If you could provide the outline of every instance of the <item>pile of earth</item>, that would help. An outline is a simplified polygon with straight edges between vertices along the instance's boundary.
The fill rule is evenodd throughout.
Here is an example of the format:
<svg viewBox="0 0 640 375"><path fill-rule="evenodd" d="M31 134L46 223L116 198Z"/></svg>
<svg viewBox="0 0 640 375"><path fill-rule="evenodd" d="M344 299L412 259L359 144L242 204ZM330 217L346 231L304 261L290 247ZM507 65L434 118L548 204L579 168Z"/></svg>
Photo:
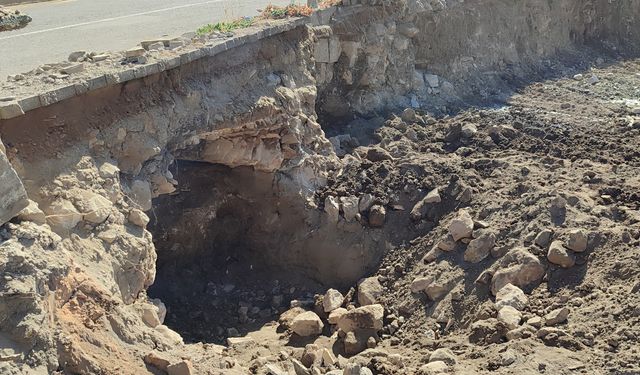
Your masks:
<svg viewBox="0 0 640 375"><path fill-rule="evenodd" d="M612 65L602 64L588 72L529 85L511 98L503 108L461 109L458 113L439 119L409 109L389 119L370 119L374 133L354 136L357 132L337 135L331 139L345 164L316 196L318 207L333 216L337 207L342 221L352 217L373 230L399 231L408 226L420 235L389 250L377 272L349 290L332 290L316 295L314 305L300 306L296 299L280 319L280 328L290 333L280 338L298 346L276 362L296 373L365 374L509 373L536 374L640 374L640 178L637 172L640 165L640 111L636 105L640 66L637 60ZM355 217L351 201L359 202ZM263 373L257 361L254 373Z"/></svg>

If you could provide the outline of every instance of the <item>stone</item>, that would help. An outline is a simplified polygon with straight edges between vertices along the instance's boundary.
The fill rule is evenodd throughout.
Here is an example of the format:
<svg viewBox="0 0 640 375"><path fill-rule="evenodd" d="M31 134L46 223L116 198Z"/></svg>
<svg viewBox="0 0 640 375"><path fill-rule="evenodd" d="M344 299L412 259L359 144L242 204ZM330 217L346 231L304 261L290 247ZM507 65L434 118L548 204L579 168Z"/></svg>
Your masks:
<svg viewBox="0 0 640 375"><path fill-rule="evenodd" d="M30 205L27 195L21 180L5 155L4 152L0 151L0 225L2 225L20 213L24 209ZM3 143L0 140L0 145Z"/></svg>
<svg viewBox="0 0 640 375"><path fill-rule="evenodd" d="M428 286L429 287L434 280L433 277L419 277L415 279L414 280L410 287L412 293L418 293L425 292Z"/></svg>
<svg viewBox="0 0 640 375"><path fill-rule="evenodd" d="M234 348L232 347L239 348L245 348L250 347L255 345L256 343L254 339L250 337L228 337L226 341L228 346Z"/></svg>
<svg viewBox="0 0 640 375"><path fill-rule="evenodd" d="M473 230L474 225L473 220L469 214L466 210L460 210L456 218L451 221L449 225L449 232L454 240L454 241L458 241L464 238L468 238L472 236Z"/></svg>
<svg viewBox="0 0 640 375"><path fill-rule="evenodd" d="M374 162L378 162L386 160L393 160L393 158L389 153L389 152L380 147L376 146L367 149L366 158L371 161Z"/></svg>
<svg viewBox="0 0 640 375"><path fill-rule="evenodd" d="M424 74L425 81L432 89L434 88L438 88L440 85L439 78L437 75L431 74Z"/></svg>
<svg viewBox="0 0 640 375"><path fill-rule="evenodd" d="M357 297L358 303L362 306L374 304L378 303L378 298L383 294L383 288L376 276L365 278L360 280L358 284L358 292Z"/></svg>
<svg viewBox="0 0 640 375"><path fill-rule="evenodd" d="M350 332L356 330L364 330L368 329L375 330L381 330L383 326L384 309L382 305L378 304L372 304L353 309L344 314L338 319L337 326L345 332Z"/></svg>
<svg viewBox="0 0 640 375"><path fill-rule="evenodd" d="M430 263L436 260L439 256L443 254L442 250L438 247L434 247L424 255L422 259L422 262L426 263Z"/></svg>
<svg viewBox="0 0 640 375"><path fill-rule="evenodd" d="M295 374L296 375L311 375L311 371L299 361L293 358L289 360L292 362L292 363Z"/></svg>
<svg viewBox="0 0 640 375"><path fill-rule="evenodd" d="M132 184L130 190L130 198L132 199L133 203L137 205L139 209L143 211L147 211L152 208L152 204L151 200L152 198L151 187L149 182L141 180L135 180Z"/></svg>
<svg viewBox="0 0 640 375"><path fill-rule="evenodd" d="M543 248L544 248L548 245L551 240L553 235L553 231L548 229L546 229L542 231L535 237L534 243L539 246Z"/></svg>
<svg viewBox="0 0 640 375"><path fill-rule="evenodd" d="M429 362L435 362L440 361L445 363L448 365L452 366L457 363L457 359L454 353L450 349L444 348L439 348L433 351L429 357Z"/></svg>
<svg viewBox="0 0 640 375"><path fill-rule="evenodd" d="M340 197L340 200L344 218L348 222L354 221L358 212L358 204L359 202L357 196L350 196L346 197Z"/></svg>
<svg viewBox="0 0 640 375"><path fill-rule="evenodd" d="M468 123L463 125L461 129L461 133L462 137L467 138L472 138L477 132L477 128L474 124Z"/></svg>
<svg viewBox="0 0 640 375"><path fill-rule="evenodd" d="M434 361L420 367L420 373L427 375L433 374L437 374L446 373L448 369L448 365L443 361Z"/></svg>
<svg viewBox="0 0 640 375"><path fill-rule="evenodd" d="M415 110L411 108L408 108L404 109L400 116L401 119L406 122L414 122L417 120L417 116Z"/></svg>
<svg viewBox="0 0 640 375"><path fill-rule="evenodd" d="M533 316L535 317L529 318L526 322L526 324L536 328L541 328L544 322L542 318L538 316Z"/></svg>
<svg viewBox="0 0 640 375"><path fill-rule="evenodd" d="M129 213L128 220L133 224L142 228L146 228L150 220L148 216L145 213L138 209L132 209Z"/></svg>
<svg viewBox="0 0 640 375"><path fill-rule="evenodd" d="M503 322L495 318L487 318L489 319L480 320L472 323L470 328L471 332L469 338L469 342L476 344L483 344L488 345L502 342L509 330Z"/></svg>
<svg viewBox="0 0 640 375"><path fill-rule="evenodd" d="M505 306L499 309L497 319L505 324L508 329L512 330L518 327L522 319L522 314L517 310L513 307L509 306Z"/></svg>
<svg viewBox="0 0 640 375"><path fill-rule="evenodd" d="M576 252L583 252L586 250L588 241L587 235L583 230L577 229L578 230L573 230L569 232L569 236L566 247Z"/></svg>
<svg viewBox="0 0 640 375"><path fill-rule="evenodd" d="M50 204L45 211L47 215L47 224L51 227L53 231L60 235L66 235L82 220L83 216L70 201L60 198Z"/></svg>
<svg viewBox="0 0 640 375"><path fill-rule="evenodd" d="M72 52L68 57L68 61L72 62L76 62L87 55L86 51L74 51L76 52Z"/></svg>
<svg viewBox="0 0 640 375"><path fill-rule="evenodd" d="M569 315L570 310L566 307L562 307L554 310L545 315L544 319L545 321L545 325L549 326L553 326L562 323L566 321Z"/></svg>
<svg viewBox="0 0 640 375"><path fill-rule="evenodd" d="M183 360L173 364L168 365L166 370L168 375L189 375L196 374L191 363L189 360Z"/></svg>
<svg viewBox="0 0 640 375"><path fill-rule="evenodd" d="M300 307L292 307L292 308L282 313L279 318L278 323L285 329L291 329L291 327L292 323L296 316L307 311Z"/></svg>
<svg viewBox="0 0 640 375"><path fill-rule="evenodd" d="M329 222L333 223L337 223L339 219L339 207L338 198L331 196L325 198L324 206L324 210L327 215Z"/></svg>
<svg viewBox="0 0 640 375"><path fill-rule="evenodd" d="M146 51L144 48L140 47L136 47L136 48L129 49L125 51L124 52L126 58L134 58L139 57L144 55Z"/></svg>
<svg viewBox="0 0 640 375"><path fill-rule="evenodd" d="M451 282L444 280L437 280L430 284L425 288L425 292L430 299L435 301L439 299L448 293L452 288Z"/></svg>
<svg viewBox="0 0 640 375"><path fill-rule="evenodd" d="M149 327L154 328L162 324L162 322L159 317L158 312L159 308L154 305L149 303L144 303L142 306L142 312L141 316L144 323L148 325Z"/></svg>
<svg viewBox="0 0 640 375"><path fill-rule="evenodd" d="M156 351L152 351L145 355L144 360L145 363L158 369L166 372L167 368L170 364L169 360L161 354Z"/></svg>
<svg viewBox="0 0 640 375"><path fill-rule="evenodd" d="M64 74L75 74L84 71L84 64L82 63L78 63L76 64L72 64L62 68L60 72Z"/></svg>
<svg viewBox="0 0 640 375"><path fill-rule="evenodd" d="M499 290L496 295L496 309L499 310L503 307L509 306L521 311L527 306L529 301L528 298L522 290L518 287L514 285L509 283Z"/></svg>
<svg viewBox="0 0 640 375"><path fill-rule="evenodd" d="M344 301L344 297L338 290L334 289L329 289L325 294L323 298L323 307L324 311L328 313L338 308L342 305Z"/></svg>
<svg viewBox="0 0 640 375"><path fill-rule="evenodd" d="M464 254L464 260L471 263L478 263L488 257L491 252L491 250L495 245L496 237L494 233L488 232L489 233L484 233L477 238L470 241Z"/></svg>
<svg viewBox="0 0 640 375"><path fill-rule="evenodd" d="M379 205L375 205L371 207L369 214L369 225L374 228L383 226L385 222L386 218L386 210L383 206Z"/></svg>
<svg viewBox="0 0 640 375"><path fill-rule="evenodd" d="M573 77L574 80L579 81L583 80L584 77L583 74L575 74Z"/></svg>
<svg viewBox="0 0 640 375"><path fill-rule="evenodd" d="M288 375L288 372L284 370L278 366L274 364L270 363L265 365L266 373L268 375Z"/></svg>
<svg viewBox="0 0 640 375"><path fill-rule="evenodd" d="M360 213L363 213L367 211L373 206L375 202L375 198L373 195L366 193L361 196L359 200L358 208Z"/></svg>
<svg viewBox="0 0 640 375"><path fill-rule="evenodd" d="M369 339L373 337L375 341L377 337L376 330L370 329L357 329L359 330L351 331L347 332L344 338L344 346L345 354L350 355L354 355L359 353L367 349L368 345Z"/></svg>
<svg viewBox="0 0 640 375"><path fill-rule="evenodd" d="M77 206L80 208L83 215L83 219L88 222L95 224L99 224L104 222L108 218L111 213L112 204L110 200L98 194L85 190L83 190L77 194Z"/></svg>
<svg viewBox="0 0 640 375"><path fill-rule="evenodd" d="M510 283L521 288L526 287L533 283L540 281L546 272L545 268L537 257L524 248L515 248L508 252L494 264L496 270L491 278L491 290L494 295L506 285Z"/></svg>
<svg viewBox="0 0 640 375"><path fill-rule="evenodd" d="M528 338L533 336L536 330L537 329L533 327L528 325L522 325L524 326L519 326L514 329L511 330L506 333L506 339L510 341L515 340L521 339Z"/></svg>
<svg viewBox="0 0 640 375"><path fill-rule="evenodd" d="M566 249L561 241L553 241L550 246L547 255L547 259L552 263L560 266L564 268L569 268L575 265L575 256Z"/></svg>
<svg viewBox="0 0 640 375"><path fill-rule="evenodd" d="M46 218L45 214L39 207L37 203L31 200L28 200L28 204L17 216L18 219L22 221L30 221L41 225L46 223Z"/></svg>
<svg viewBox="0 0 640 375"><path fill-rule="evenodd" d="M182 345L184 342L182 337L176 332L171 329L165 325L159 325L154 328L154 329L167 340L172 345Z"/></svg>
<svg viewBox="0 0 640 375"><path fill-rule="evenodd" d="M324 325L322 321L316 313L311 311L307 311L296 316L293 320L291 324L291 330L299 336L304 337L321 334L324 327Z"/></svg>
<svg viewBox="0 0 640 375"><path fill-rule="evenodd" d="M98 54L100 55L95 55L90 59L94 62L98 62L106 60L110 57L108 54Z"/></svg>
<svg viewBox="0 0 640 375"><path fill-rule="evenodd" d="M330 312L327 319L329 323L333 325L337 324L339 320L344 314L348 312L348 310L340 307Z"/></svg>
<svg viewBox="0 0 640 375"><path fill-rule="evenodd" d="M432 190L422 199L415 204L410 213L412 220L417 221L423 218L427 214L428 210L430 204L442 202L437 188Z"/></svg>
<svg viewBox="0 0 640 375"><path fill-rule="evenodd" d="M338 362L334 354L326 348L324 348L323 347L321 357L322 355L322 362L325 367L329 367L334 365Z"/></svg>
<svg viewBox="0 0 640 375"><path fill-rule="evenodd" d="M0 102L0 119L9 119L23 115L24 115L24 110L18 102L13 101L9 102Z"/></svg>
<svg viewBox="0 0 640 375"><path fill-rule="evenodd" d="M449 252L454 250L456 246L456 242L453 238L451 234L448 234L445 238L441 239L436 245L440 250L444 251Z"/></svg>

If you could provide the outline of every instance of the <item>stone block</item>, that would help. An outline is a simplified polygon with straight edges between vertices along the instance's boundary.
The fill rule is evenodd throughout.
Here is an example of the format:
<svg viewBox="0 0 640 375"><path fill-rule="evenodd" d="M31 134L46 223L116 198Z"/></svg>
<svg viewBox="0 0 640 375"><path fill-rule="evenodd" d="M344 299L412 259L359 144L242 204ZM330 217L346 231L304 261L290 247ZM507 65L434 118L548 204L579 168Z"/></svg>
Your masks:
<svg viewBox="0 0 640 375"><path fill-rule="evenodd" d="M4 153L0 151L0 181L3 183L0 183L0 225L4 224L20 212L30 204L22 182L15 171Z"/></svg>
<svg viewBox="0 0 640 375"><path fill-rule="evenodd" d="M19 103L14 101L9 102L0 102L0 119L9 119L23 115L24 113L23 109Z"/></svg>

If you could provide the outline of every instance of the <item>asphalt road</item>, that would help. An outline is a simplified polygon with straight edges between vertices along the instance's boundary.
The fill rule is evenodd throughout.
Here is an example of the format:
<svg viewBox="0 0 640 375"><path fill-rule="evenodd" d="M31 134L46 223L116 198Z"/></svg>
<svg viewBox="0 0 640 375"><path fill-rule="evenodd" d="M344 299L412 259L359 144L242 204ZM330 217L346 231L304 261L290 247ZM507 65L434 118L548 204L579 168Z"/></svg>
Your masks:
<svg viewBox="0 0 640 375"><path fill-rule="evenodd" d="M258 9L270 4L287 5L291 0L63 0L20 5L13 7L32 17L33 21L24 29L0 32L0 81L10 75L29 71L43 64L65 60L71 52L80 50L101 52L122 50L134 47L142 40L168 36L174 37L193 31L204 24L256 15Z"/></svg>

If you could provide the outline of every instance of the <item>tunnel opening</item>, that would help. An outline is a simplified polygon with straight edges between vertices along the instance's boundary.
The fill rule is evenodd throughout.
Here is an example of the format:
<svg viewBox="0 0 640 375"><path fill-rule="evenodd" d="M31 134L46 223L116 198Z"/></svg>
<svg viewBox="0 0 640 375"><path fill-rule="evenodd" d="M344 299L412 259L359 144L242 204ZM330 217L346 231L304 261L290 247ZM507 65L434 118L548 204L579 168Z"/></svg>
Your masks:
<svg viewBox="0 0 640 375"><path fill-rule="evenodd" d="M324 289L323 276L306 267L300 248L291 245L299 233L313 230L304 216L307 209L304 202L280 190L279 175L271 173L259 172L250 167L230 168L224 165L178 160L171 171L181 182L180 189L172 194L155 198L149 229L153 234L158 256L156 281L148 290L149 296L163 301L167 308L166 324L181 334L186 342L226 343L228 337L243 336L277 319L278 315L289 308L292 300L312 305L314 294Z"/></svg>

